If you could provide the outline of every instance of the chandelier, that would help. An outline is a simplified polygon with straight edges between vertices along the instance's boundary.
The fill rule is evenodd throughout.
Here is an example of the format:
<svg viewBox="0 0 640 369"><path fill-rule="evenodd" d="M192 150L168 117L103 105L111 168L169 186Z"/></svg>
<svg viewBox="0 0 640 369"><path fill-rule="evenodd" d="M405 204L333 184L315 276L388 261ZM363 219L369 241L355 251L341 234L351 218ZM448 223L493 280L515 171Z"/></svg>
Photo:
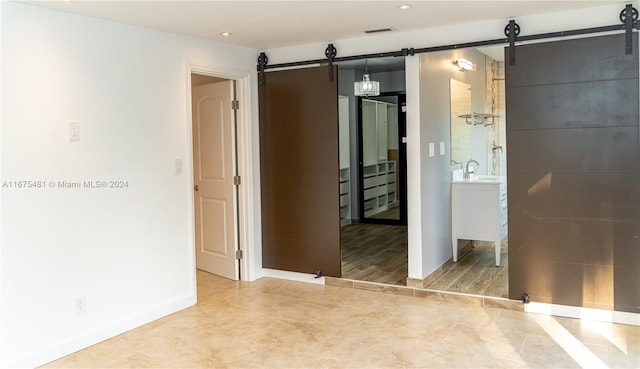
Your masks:
<svg viewBox="0 0 640 369"><path fill-rule="evenodd" d="M379 96L380 92L379 82L375 81L372 81L368 72L367 64L367 60L365 60L365 73L363 76L363 80L354 83L354 96L364 96L366 97L371 96Z"/></svg>

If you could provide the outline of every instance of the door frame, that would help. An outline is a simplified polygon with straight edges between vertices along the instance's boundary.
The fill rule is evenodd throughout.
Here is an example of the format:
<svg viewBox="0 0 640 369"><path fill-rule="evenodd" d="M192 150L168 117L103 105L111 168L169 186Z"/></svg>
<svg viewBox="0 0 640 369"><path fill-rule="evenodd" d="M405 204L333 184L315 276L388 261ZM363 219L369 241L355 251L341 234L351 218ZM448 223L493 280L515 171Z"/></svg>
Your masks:
<svg viewBox="0 0 640 369"><path fill-rule="evenodd" d="M194 63L187 63L186 68L185 84L186 102L185 106L186 120L185 145L183 172L186 177L186 187L188 215L189 249L189 261L194 281L196 277L195 244L195 206L193 159L193 135L191 75L193 73L235 81L235 91L236 99L240 101L236 116L236 148L237 162L236 173L243 178L237 192L236 207L237 217L236 234L240 236L236 246L243 254L240 263L240 280L249 281L257 279L256 260L260 260L261 256L249 245L255 245L256 241L250 225L260 221L251 205L254 201L253 162L251 152L251 138L255 137L251 128L253 101L250 87L252 82L252 73L247 71L203 65Z"/></svg>

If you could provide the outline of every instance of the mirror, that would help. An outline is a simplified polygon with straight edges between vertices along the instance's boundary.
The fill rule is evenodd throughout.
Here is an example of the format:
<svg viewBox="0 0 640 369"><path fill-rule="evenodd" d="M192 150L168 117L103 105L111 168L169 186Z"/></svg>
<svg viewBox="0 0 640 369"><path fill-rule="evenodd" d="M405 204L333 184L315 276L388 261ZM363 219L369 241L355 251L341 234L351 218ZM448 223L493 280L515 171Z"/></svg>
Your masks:
<svg viewBox="0 0 640 369"><path fill-rule="evenodd" d="M463 116L471 113L471 85L452 79L450 81L450 130L451 136L450 140L451 160L452 164L462 163L471 159L472 139L472 127L467 121Z"/></svg>

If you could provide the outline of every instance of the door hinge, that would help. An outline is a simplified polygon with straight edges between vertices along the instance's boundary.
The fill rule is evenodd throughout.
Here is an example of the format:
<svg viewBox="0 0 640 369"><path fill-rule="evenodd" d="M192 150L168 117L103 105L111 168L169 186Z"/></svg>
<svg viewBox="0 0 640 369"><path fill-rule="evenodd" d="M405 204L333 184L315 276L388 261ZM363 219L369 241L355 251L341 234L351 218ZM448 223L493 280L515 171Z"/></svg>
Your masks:
<svg viewBox="0 0 640 369"><path fill-rule="evenodd" d="M233 181L235 186L239 186L241 183L241 176L234 176Z"/></svg>
<svg viewBox="0 0 640 369"><path fill-rule="evenodd" d="M237 260L241 260L243 258L243 254L242 250L237 250L236 249L235 256Z"/></svg>
<svg viewBox="0 0 640 369"><path fill-rule="evenodd" d="M232 110L239 110L239 101L237 100L233 100L232 102L231 100Z"/></svg>

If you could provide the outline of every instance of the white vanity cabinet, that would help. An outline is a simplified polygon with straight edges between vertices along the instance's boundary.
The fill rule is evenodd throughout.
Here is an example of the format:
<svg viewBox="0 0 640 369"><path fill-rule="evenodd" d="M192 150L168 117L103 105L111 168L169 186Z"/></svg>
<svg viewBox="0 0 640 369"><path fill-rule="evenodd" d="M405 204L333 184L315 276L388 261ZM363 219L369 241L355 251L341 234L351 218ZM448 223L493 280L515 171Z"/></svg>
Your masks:
<svg viewBox="0 0 640 369"><path fill-rule="evenodd" d="M457 263L458 249L458 239L471 240L493 241L495 245L495 256L496 266L500 265L501 240L507 235L507 208L506 181L500 177L492 177L483 179L452 181L452 239L453 261Z"/></svg>

